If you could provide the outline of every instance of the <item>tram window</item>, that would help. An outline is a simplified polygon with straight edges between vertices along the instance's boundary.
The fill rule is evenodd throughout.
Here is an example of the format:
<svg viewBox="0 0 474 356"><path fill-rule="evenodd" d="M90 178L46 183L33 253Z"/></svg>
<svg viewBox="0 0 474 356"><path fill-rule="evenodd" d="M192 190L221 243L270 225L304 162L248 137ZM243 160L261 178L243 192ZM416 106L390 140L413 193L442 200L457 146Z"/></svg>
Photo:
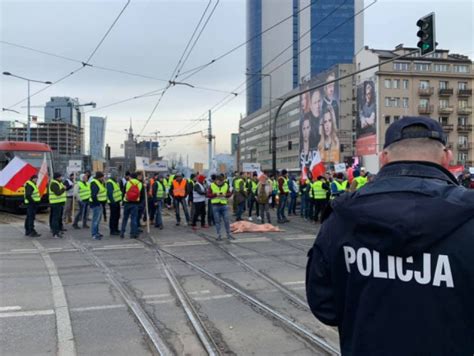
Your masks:
<svg viewBox="0 0 474 356"><path fill-rule="evenodd" d="M0 151L0 169L3 169L13 158L13 156L11 152L5 151Z"/></svg>

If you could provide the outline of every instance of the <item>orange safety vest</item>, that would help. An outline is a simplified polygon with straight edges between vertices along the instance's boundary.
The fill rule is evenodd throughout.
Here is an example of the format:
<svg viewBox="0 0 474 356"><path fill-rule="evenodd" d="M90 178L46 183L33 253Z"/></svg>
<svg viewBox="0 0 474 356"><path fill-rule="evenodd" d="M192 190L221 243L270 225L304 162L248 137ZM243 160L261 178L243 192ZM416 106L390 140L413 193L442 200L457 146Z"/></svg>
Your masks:
<svg viewBox="0 0 474 356"><path fill-rule="evenodd" d="M148 192L148 196L151 197L152 197L152 188L154 184L155 180L152 178L150 178L149 183Z"/></svg>
<svg viewBox="0 0 474 356"><path fill-rule="evenodd" d="M186 191L187 181L184 179L182 179L181 183L180 183L176 180L173 181L173 193L174 197L185 197L186 193Z"/></svg>

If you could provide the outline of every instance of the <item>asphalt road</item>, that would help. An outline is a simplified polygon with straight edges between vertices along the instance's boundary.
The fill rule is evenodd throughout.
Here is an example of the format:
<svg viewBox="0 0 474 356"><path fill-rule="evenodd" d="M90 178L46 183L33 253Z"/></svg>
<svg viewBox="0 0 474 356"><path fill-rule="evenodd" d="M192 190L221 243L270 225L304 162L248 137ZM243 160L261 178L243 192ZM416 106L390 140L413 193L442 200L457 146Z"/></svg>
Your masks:
<svg viewBox="0 0 474 356"><path fill-rule="evenodd" d="M34 239L23 236L23 217L0 213L0 355L144 355L165 354L188 355L223 354L234 355L304 355L329 354L338 347L337 331L318 322L307 309L304 288L306 254L316 235L319 225L310 224L297 217L280 227L286 231L278 233L236 234L236 241L215 243L215 228L201 229L196 232L186 226L175 226L172 214L165 216L165 230L151 229L151 234L142 234L143 241L108 236L108 228L104 223L100 231L106 236L100 241L93 241L88 230L68 230L63 239L52 239L47 225L39 223L36 228L43 236ZM47 222L47 214L41 214L38 219ZM170 277L178 287L173 288Z"/></svg>

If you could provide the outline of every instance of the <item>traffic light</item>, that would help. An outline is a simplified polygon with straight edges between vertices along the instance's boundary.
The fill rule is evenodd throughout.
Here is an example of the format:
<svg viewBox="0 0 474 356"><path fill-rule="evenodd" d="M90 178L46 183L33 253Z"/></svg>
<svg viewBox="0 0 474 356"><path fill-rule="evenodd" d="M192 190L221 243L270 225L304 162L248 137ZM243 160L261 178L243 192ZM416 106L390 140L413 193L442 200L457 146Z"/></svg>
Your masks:
<svg viewBox="0 0 474 356"><path fill-rule="evenodd" d="M417 46L420 50L420 55L424 56L423 55L434 52L436 48L435 33L435 13L431 13L419 19L416 24L420 28L416 35L420 38Z"/></svg>

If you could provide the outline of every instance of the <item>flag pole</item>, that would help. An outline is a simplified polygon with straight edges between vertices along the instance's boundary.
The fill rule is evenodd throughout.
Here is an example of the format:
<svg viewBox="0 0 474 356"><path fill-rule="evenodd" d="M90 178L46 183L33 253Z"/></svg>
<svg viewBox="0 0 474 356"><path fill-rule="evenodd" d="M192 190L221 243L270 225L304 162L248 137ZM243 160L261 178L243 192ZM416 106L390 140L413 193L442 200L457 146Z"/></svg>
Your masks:
<svg viewBox="0 0 474 356"><path fill-rule="evenodd" d="M143 169L143 181L145 196L145 203L146 217L147 231L149 235L150 233L150 225L149 218L148 199L148 195L146 179L145 169Z"/></svg>

